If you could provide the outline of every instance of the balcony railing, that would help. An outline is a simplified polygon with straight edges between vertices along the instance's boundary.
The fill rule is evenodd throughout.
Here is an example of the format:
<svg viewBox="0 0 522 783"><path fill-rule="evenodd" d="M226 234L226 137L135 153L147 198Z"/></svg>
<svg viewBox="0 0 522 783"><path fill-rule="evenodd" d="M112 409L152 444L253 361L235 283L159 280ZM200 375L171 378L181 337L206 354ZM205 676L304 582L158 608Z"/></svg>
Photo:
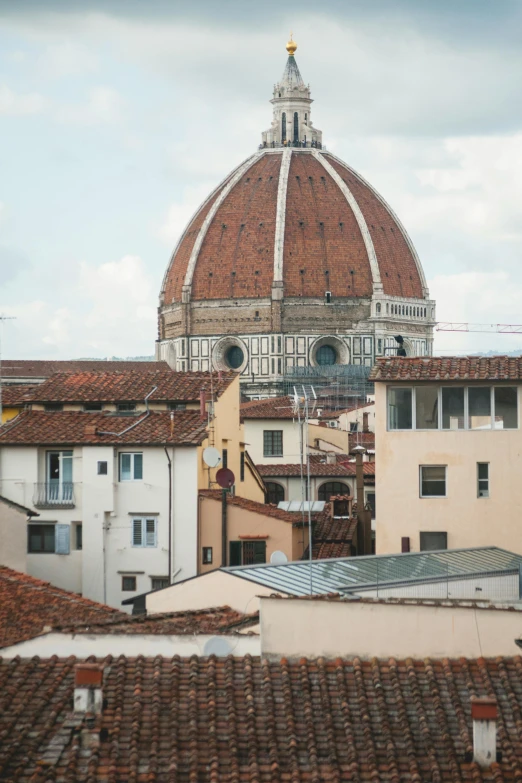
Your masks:
<svg viewBox="0 0 522 783"><path fill-rule="evenodd" d="M312 141L308 140L306 141L298 141L276 142L275 141L269 142L264 142L260 143L258 148L260 149L291 148L309 148L324 149L326 152L326 147L319 142Z"/></svg>
<svg viewBox="0 0 522 783"><path fill-rule="evenodd" d="M33 505L37 508L47 509L54 508L74 508L75 504L74 491L74 486L72 482L66 482L62 483L54 482L46 482L34 484Z"/></svg>

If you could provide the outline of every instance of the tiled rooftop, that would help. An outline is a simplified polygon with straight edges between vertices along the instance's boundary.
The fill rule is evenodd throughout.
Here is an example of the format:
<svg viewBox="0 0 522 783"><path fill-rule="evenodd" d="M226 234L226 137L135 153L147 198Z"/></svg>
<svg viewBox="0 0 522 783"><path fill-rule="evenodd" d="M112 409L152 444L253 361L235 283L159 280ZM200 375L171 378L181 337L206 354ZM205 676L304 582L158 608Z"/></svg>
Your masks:
<svg viewBox="0 0 522 783"><path fill-rule="evenodd" d="M240 409L241 419L296 419L293 410L291 397L284 397L276 397L260 400L256 400L242 403Z"/></svg>
<svg viewBox="0 0 522 783"><path fill-rule="evenodd" d="M494 381L517 381L522 379L522 357L493 356L489 357L467 356L469 357L392 357L378 358L369 378L370 381L443 381L454 380L463 382L487 380Z"/></svg>
<svg viewBox="0 0 522 783"><path fill-rule="evenodd" d="M32 360L2 359L2 374L5 379L14 378L20 378L35 379L46 378L57 372L70 372L93 371L99 370L105 372L132 370L149 371L155 369L168 369L168 364L163 361L147 361L83 360Z"/></svg>
<svg viewBox="0 0 522 783"><path fill-rule="evenodd" d="M357 527L357 517L336 518L331 516L318 522L314 528L312 540L313 550L312 556L314 560L343 557L348 557L352 554L351 549L351 543ZM303 560L308 559L309 555L308 547L302 557Z"/></svg>
<svg viewBox="0 0 522 783"><path fill-rule="evenodd" d="M227 493L227 503L251 512L270 517L280 519L283 521L293 523L301 523L301 514L280 509L276 505L262 503L237 496L231 496ZM220 502L222 497L221 490L202 490L199 494L205 497L209 497ZM311 515L316 519L323 518L325 511Z"/></svg>
<svg viewBox="0 0 522 783"><path fill-rule="evenodd" d="M0 503L4 504L18 511L27 516L35 517L33 516L39 516L39 514L33 510L28 508L0 495Z"/></svg>
<svg viewBox="0 0 522 783"><path fill-rule="evenodd" d="M70 373L58 373L53 375L45 382L36 386L27 395L26 400L32 402L67 402L71 403L90 402L114 403L121 402L142 402L150 393L149 401L199 402L201 391L206 391L210 400L211 392L216 398L238 377L236 372L215 373L199 372L174 372L166 366L159 369L143 370L130 369L118 372L85 371Z"/></svg>
<svg viewBox="0 0 522 783"><path fill-rule="evenodd" d="M222 606L199 610L174 612L154 615L117 616L101 622L94 620L90 622L68 622L57 624L54 628L63 632L72 632L76 634L92 634L131 635L142 634L165 635L206 634L218 634L233 633L247 629L259 623L259 613L245 614L232 609L228 606Z"/></svg>
<svg viewBox="0 0 522 783"><path fill-rule="evenodd" d="M95 623L109 619L123 619L128 616L115 609L63 590L26 574L18 572L4 566L0 566L0 647L6 647L32 638L42 633L44 629L59 623Z"/></svg>
<svg viewBox="0 0 522 783"><path fill-rule="evenodd" d="M310 476L315 477L326 476L324 477L355 476L356 470L355 463L343 463L339 461L335 463L327 463L322 455L312 455L310 459ZM260 464L256 466L261 476L265 478L274 477L297 477L301 475L301 468L300 464L291 463L293 464L276 464L272 465ZM375 463L367 462L363 462L363 470L365 475L375 475ZM306 466L303 466L303 474L306 475ZM341 459L343 455L339 455Z"/></svg>
<svg viewBox="0 0 522 783"><path fill-rule="evenodd" d="M1 395L3 407L18 406L22 406L25 401L25 395L34 390L36 384L30 384L18 383L16 384L2 384Z"/></svg>
<svg viewBox="0 0 522 783"><path fill-rule="evenodd" d="M199 445L206 436L207 421L201 419L199 411L158 412L142 413L135 416L119 416L101 413L24 411L14 419L0 427L0 444L22 445L26 444L43 445L109 445L113 444L152 445L168 443L174 445ZM137 424L132 429L128 429L132 424Z"/></svg>
<svg viewBox="0 0 522 783"><path fill-rule="evenodd" d="M353 659L281 661L271 662L248 656L241 658L120 658L104 659L103 712L98 717L72 712L76 658L16 659L0 663L2 709L0 713L0 780L12 783L235 783L311 783L353 781L364 783L514 783L522 779L522 658L437 660ZM498 747L503 757L485 770L472 761L473 741L471 698L491 696L498 700Z"/></svg>

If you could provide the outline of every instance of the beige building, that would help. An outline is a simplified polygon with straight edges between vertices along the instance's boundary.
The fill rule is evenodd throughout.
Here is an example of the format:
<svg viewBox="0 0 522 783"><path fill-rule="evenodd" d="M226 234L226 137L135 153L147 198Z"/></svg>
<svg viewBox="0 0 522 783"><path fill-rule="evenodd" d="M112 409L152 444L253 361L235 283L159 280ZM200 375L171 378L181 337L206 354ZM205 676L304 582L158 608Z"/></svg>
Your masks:
<svg viewBox="0 0 522 783"><path fill-rule="evenodd" d="M27 565L27 523L40 515L35 511L0 495L0 563L19 571L26 571Z"/></svg>
<svg viewBox="0 0 522 783"><path fill-rule="evenodd" d="M522 530L520 523L522 508L522 440L520 430L520 415L522 379L522 358L495 357L433 358L407 358L391 357L378 360L370 378L375 381L377 478L376 485L381 513L376 524L376 550L378 554L397 552L493 545L522 553Z"/></svg>

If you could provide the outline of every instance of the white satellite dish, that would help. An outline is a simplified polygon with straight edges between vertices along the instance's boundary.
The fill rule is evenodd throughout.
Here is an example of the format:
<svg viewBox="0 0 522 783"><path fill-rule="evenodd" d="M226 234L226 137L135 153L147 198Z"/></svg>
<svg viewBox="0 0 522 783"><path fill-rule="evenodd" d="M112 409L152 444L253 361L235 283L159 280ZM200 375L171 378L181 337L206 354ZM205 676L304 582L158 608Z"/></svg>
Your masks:
<svg viewBox="0 0 522 783"><path fill-rule="evenodd" d="M270 563L274 565L279 565L287 563L288 559L285 553L279 550L276 550L271 554L270 559Z"/></svg>
<svg viewBox="0 0 522 783"><path fill-rule="evenodd" d="M225 657L231 654L233 650L229 642L224 638L219 636L215 636L209 639L208 639L204 646L203 653L204 657L214 655L217 657Z"/></svg>
<svg viewBox="0 0 522 783"><path fill-rule="evenodd" d="M212 447L206 447L203 452L203 460L206 465L211 468L217 467L221 460L221 454L216 448Z"/></svg>

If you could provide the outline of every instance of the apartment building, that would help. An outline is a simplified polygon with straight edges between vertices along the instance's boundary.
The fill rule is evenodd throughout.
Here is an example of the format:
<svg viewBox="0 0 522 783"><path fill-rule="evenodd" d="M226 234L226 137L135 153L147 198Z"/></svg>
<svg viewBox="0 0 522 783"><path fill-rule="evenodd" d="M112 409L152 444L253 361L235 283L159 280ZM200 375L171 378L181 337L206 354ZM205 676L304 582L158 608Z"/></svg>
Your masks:
<svg viewBox="0 0 522 783"><path fill-rule="evenodd" d="M520 430L520 417L522 378L522 357L499 357L389 358L379 359L370 377L375 383L376 407L376 482L380 511L376 526L376 552L385 553L493 545L522 553L522 530L520 526L522 507L522 440Z"/></svg>

